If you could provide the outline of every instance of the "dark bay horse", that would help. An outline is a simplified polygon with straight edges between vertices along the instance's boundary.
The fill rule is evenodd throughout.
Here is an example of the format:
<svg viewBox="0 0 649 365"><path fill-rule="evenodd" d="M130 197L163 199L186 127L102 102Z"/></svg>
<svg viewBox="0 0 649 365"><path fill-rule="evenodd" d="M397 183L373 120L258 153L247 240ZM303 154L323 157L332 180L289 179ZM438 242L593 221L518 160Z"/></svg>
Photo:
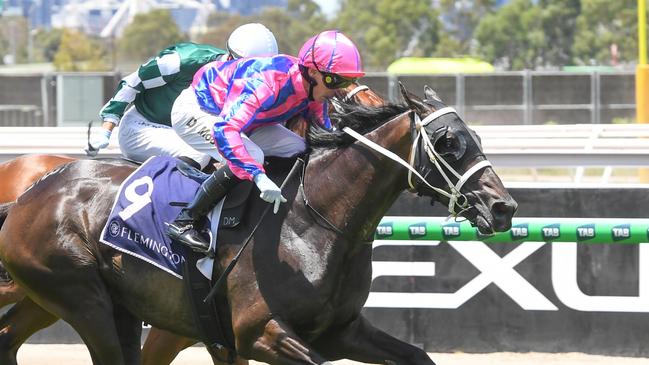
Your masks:
<svg viewBox="0 0 649 365"><path fill-rule="evenodd" d="M13 201L38 179L62 164L75 161L73 157L58 155L31 154L22 156L4 163L0 164L0 203L7 203ZM35 332L54 323L57 319L41 312L40 308L35 308L30 299L25 299L25 302L20 304L13 308L11 314L0 319L0 359L15 358L17 351L24 341ZM167 331L152 327L142 348L142 365L159 365L170 364L180 351L196 343L194 339L180 336ZM346 101L353 100L361 104L378 106L384 103L383 98L364 85L354 84L347 88L338 97ZM0 280L0 308L23 300L25 296L23 289L8 277L7 280ZM307 125L306 121L300 118L294 118L287 127L301 135L305 135ZM220 363L214 358L215 365ZM242 364L246 362L237 361Z"/></svg>
<svg viewBox="0 0 649 365"><path fill-rule="evenodd" d="M313 129L309 137L312 148L305 171L283 189L288 201L277 215L267 215L248 248L228 278L226 290L237 350L241 356L274 364L318 364L341 358L377 363L432 364L426 353L371 326L360 312L369 292L371 273L371 238L380 219L401 192L409 187L408 172L385 155L370 149L341 132L321 133ZM97 242L120 183L134 170L133 166L119 161L86 160L70 163L39 181L13 204L0 233L0 258L13 278L27 293L25 300L37 316L58 316L71 324L87 344L94 364L139 364L139 319L193 339L199 336L180 280ZM475 224L483 234L509 229L516 205L483 155L477 137L458 117L433 101L430 105L403 91L407 105L389 105L379 108L340 104L341 111L331 113L341 129L346 125L405 160L412 158L415 170L427 180L411 177L411 190L445 203ZM257 198L247 212L245 223L237 230L219 233L218 267L225 268L237 251L238 245L258 219L266 204ZM12 364L11 359L0 359L2 363Z"/></svg>

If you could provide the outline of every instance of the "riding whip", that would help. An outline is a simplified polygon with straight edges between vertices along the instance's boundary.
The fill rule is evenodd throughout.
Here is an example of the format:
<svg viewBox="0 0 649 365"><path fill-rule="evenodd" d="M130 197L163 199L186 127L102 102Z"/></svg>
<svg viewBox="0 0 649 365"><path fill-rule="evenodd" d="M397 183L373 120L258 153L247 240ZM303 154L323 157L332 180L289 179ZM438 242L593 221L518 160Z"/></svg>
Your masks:
<svg viewBox="0 0 649 365"><path fill-rule="evenodd" d="M89 156L93 156L93 152L94 153L99 150L95 148L90 144L91 132L91 130L93 122L91 120L88 124L87 135L87 147L85 150L86 154Z"/></svg>
<svg viewBox="0 0 649 365"><path fill-rule="evenodd" d="M235 256L217 280L204 300L204 302L209 302L214 296L225 281L231 271L238 262L240 257L268 212L272 205L268 204L263 211L258 221ZM283 189L297 170L300 165L304 163L302 159L298 158L289 173L284 180L279 189Z"/></svg>

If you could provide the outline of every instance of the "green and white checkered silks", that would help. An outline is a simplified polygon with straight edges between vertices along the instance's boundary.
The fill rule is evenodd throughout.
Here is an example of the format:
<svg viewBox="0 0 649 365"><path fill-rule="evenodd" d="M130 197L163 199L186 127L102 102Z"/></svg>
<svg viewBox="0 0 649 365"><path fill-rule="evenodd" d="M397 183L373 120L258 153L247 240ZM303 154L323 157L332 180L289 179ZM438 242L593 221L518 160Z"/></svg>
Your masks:
<svg viewBox="0 0 649 365"><path fill-rule="evenodd" d="M115 94L101 110L100 115L103 120L118 124L129 105L133 103L139 112L151 122L170 125L170 113L173 102L182 90L189 86L196 71L205 64L213 61L226 54L227 51L208 45L189 43L179 43L162 51L158 56L141 65L136 72L130 74L122 79Z"/></svg>

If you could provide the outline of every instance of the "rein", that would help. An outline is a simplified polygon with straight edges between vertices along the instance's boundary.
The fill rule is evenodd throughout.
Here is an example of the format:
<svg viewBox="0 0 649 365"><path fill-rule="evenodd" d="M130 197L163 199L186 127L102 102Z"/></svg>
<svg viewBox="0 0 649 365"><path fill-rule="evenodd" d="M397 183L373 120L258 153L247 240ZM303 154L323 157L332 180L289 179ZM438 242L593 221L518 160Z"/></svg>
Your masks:
<svg viewBox="0 0 649 365"><path fill-rule="evenodd" d="M306 168L309 160L305 160L303 164L302 172L300 176L300 182L299 189L301 190L302 194L303 201L308 211L312 216L315 214L320 220L325 222L326 225L321 224L318 219L314 219L315 223L324 228L332 231L342 236L350 242L357 241L357 239L351 237L329 220L314 207L310 203L307 196L305 188L304 189L305 184ZM372 244L374 240L373 236L369 238L364 238L360 241L365 244Z"/></svg>
<svg viewBox="0 0 649 365"><path fill-rule="evenodd" d="M319 226L332 231L342 236L349 241L356 241L357 239L351 237L329 220L322 214L310 203L305 190L305 184L306 168L309 160L305 160L303 164L302 173L300 177L300 183L299 188L302 192L303 202L307 208L307 210L314 219L314 220ZM358 92L369 90L369 86L358 84L355 88L348 92L342 99L343 102L349 102ZM374 240L373 236L371 237L362 239L361 243L368 244L372 244ZM320 221L326 223L321 225Z"/></svg>
<svg viewBox="0 0 649 365"><path fill-rule="evenodd" d="M468 170L462 175L452 168L448 162L441 157L434 147L425 129L425 126L444 115L451 113L458 114L453 107L446 107L435 111L422 120L420 118L418 114L414 113L414 121L417 132L412 145L409 163L405 161L394 153L370 140L348 127L343 128L343 131L370 148L400 164L409 170L408 175L408 182L411 191L416 191L412 179L413 174L421 180L426 185L433 190L449 199L448 210L452 216L456 216L460 213L455 212L456 205L464 210L469 208L467 199L460 191L462 187L468 180L472 176L480 170L487 167L492 166L488 160L484 160L477 163ZM416 169L414 162L415 151L419 144L420 138L423 143L424 148L430 160L435 166L450 188L450 193L445 190L431 185ZM459 180L454 185L440 164L440 162Z"/></svg>

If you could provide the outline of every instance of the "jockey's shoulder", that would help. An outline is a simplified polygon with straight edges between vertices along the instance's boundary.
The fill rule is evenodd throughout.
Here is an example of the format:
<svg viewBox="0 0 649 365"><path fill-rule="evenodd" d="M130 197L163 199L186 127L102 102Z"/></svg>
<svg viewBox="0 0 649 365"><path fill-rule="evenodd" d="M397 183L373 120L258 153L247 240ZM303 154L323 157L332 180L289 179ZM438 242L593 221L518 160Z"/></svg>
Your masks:
<svg viewBox="0 0 649 365"><path fill-rule="evenodd" d="M190 63L197 62L201 62L205 63L211 61L217 60L219 56L227 54L226 50L207 44L202 44L190 42L182 42L173 45L161 51L158 56L159 58L169 54L177 54L177 56L183 63L190 62Z"/></svg>

